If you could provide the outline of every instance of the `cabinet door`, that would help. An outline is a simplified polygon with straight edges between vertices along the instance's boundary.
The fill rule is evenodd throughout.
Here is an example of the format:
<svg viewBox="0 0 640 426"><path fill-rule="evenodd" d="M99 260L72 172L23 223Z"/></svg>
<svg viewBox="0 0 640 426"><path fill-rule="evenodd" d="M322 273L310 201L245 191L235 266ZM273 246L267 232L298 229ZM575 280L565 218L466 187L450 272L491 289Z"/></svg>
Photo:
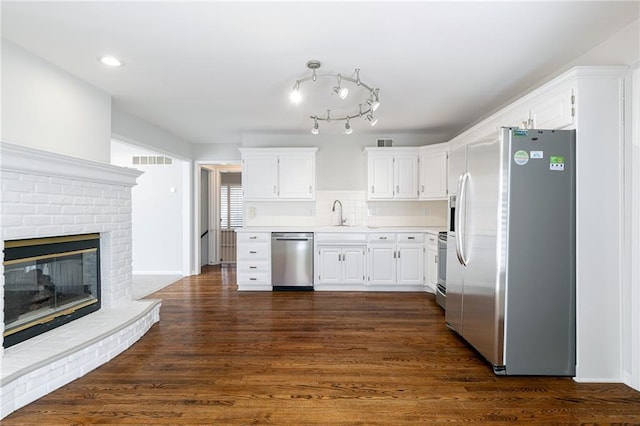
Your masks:
<svg viewBox="0 0 640 426"><path fill-rule="evenodd" d="M398 243L397 269L397 280L398 284L424 284L424 246L421 244L402 244Z"/></svg>
<svg viewBox="0 0 640 426"><path fill-rule="evenodd" d="M388 245L373 245L369 247L368 259L369 271L369 284L386 284L391 285L396 284L396 258L395 245L390 244Z"/></svg>
<svg viewBox="0 0 640 426"><path fill-rule="evenodd" d="M320 247L318 250L318 282L324 284L335 284L341 282L341 268L342 264L341 259L342 254L340 247Z"/></svg>
<svg viewBox="0 0 640 426"><path fill-rule="evenodd" d="M435 152L433 153L423 153L420 157L420 169L421 173L420 180L420 199L442 199L447 197L447 168L448 156L447 152Z"/></svg>
<svg viewBox="0 0 640 426"><path fill-rule="evenodd" d="M414 199L418 198L418 154L413 154L411 155L396 155L394 166L394 176L395 188L393 188L395 199Z"/></svg>
<svg viewBox="0 0 640 426"><path fill-rule="evenodd" d="M277 199L278 195L278 177L277 156L248 156L243 159L242 175L244 200L254 200Z"/></svg>
<svg viewBox="0 0 640 426"><path fill-rule="evenodd" d="M425 268L426 283L429 287L435 291L437 286L438 264L438 256L437 239L435 236L429 235L428 240L426 247Z"/></svg>
<svg viewBox="0 0 640 426"><path fill-rule="evenodd" d="M344 247L342 251L342 266L343 282L350 284L363 284L365 277L365 247Z"/></svg>
<svg viewBox="0 0 640 426"><path fill-rule="evenodd" d="M313 154L281 154L279 158L279 198L284 199L302 199L311 200L315 199L315 158Z"/></svg>
<svg viewBox="0 0 640 426"><path fill-rule="evenodd" d="M394 195L394 172L393 155L369 155L367 162L368 186L367 190L369 199L392 199Z"/></svg>
<svg viewBox="0 0 640 426"><path fill-rule="evenodd" d="M567 87L555 94L536 104L531 107L531 117L534 129L561 129L566 128L574 124L573 95L573 87Z"/></svg>

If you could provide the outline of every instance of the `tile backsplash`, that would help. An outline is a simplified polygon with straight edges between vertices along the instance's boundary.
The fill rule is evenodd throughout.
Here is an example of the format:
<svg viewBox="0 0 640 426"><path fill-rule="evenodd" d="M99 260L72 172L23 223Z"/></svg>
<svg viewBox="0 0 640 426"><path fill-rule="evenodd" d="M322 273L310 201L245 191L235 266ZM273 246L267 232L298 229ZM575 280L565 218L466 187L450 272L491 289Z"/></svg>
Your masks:
<svg viewBox="0 0 640 426"><path fill-rule="evenodd" d="M365 191L316 191L316 201L278 202L245 202L245 226L330 226L339 224L339 205L336 204L336 212L332 211L332 207L335 200L339 200L343 207L343 218L347 219L346 224L352 226L372 226L376 227L391 226L446 226L447 217L446 213L447 205L446 200L430 201L367 201Z"/></svg>

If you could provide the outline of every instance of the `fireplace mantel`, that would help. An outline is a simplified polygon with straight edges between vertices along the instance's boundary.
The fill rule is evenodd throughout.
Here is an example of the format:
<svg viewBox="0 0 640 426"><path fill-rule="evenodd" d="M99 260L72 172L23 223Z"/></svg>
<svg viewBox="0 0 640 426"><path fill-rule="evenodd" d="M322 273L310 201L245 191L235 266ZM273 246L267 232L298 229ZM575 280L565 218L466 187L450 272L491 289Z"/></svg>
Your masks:
<svg viewBox="0 0 640 426"><path fill-rule="evenodd" d="M93 161L40 150L25 146L0 141L0 171L5 171L19 173L25 173L42 176L76 180L90 180L91 182L127 186L131 187L136 185L136 179L143 173L139 170L111 165Z"/></svg>

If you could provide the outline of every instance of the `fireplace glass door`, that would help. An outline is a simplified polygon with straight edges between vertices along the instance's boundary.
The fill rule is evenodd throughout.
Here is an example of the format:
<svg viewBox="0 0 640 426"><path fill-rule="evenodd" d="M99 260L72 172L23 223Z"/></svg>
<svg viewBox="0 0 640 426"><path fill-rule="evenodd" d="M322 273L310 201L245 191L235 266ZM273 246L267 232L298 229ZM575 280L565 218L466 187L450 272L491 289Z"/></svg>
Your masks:
<svg viewBox="0 0 640 426"><path fill-rule="evenodd" d="M7 347L60 325L99 308L99 239L95 238L95 234L79 236L6 242L4 268L5 285L4 334L4 346Z"/></svg>

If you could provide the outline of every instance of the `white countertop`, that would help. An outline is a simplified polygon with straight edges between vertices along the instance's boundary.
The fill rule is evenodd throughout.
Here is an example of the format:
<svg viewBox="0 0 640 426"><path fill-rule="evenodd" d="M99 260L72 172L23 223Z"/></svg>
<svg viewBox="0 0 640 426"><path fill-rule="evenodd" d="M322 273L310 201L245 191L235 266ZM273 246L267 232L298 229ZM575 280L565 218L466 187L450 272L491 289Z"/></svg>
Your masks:
<svg viewBox="0 0 640 426"><path fill-rule="evenodd" d="M236 232L308 232L321 233L319 232L333 233L337 232L344 233L357 233L388 232L423 232L435 234L442 231L446 231L446 227L428 227L408 226L386 227L349 226L322 226L318 227L310 226L305 226L287 227L277 226L267 227L258 226L254 227L248 227L236 229Z"/></svg>

